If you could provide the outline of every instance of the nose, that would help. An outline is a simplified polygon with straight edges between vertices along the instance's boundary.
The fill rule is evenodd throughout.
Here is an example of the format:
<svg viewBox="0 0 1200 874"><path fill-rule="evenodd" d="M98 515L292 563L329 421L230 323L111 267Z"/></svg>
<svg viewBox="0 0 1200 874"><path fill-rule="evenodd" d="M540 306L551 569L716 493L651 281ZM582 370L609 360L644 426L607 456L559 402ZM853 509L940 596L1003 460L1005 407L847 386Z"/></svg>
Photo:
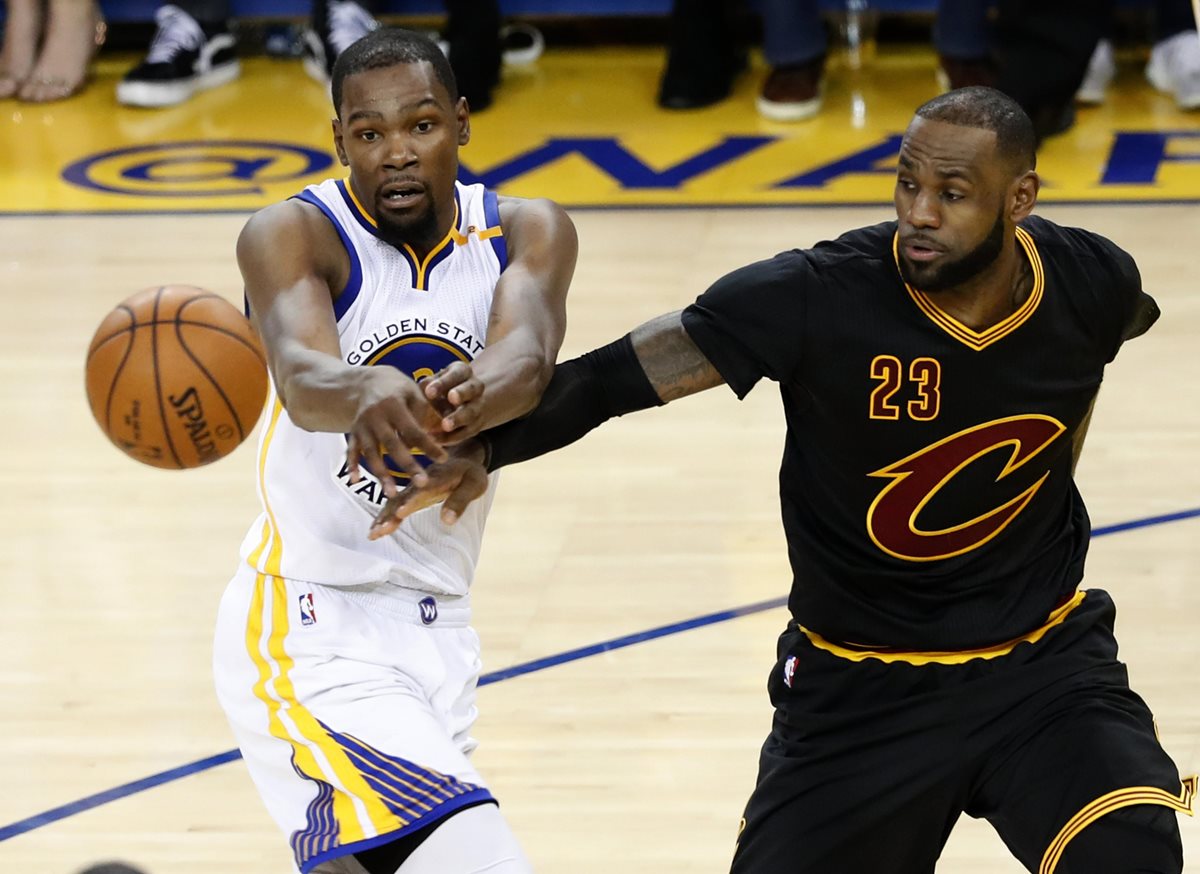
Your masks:
<svg viewBox="0 0 1200 874"><path fill-rule="evenodd" d="M940 206L935 193L926 191L918 191L913 198L909 206L906 217L909 224L916 228L940 228Z"/></svg>
<svg viewBox="0 0 1200 874"><path fill-rule="evenodd" d="M417 156L413 146L412 138L398 131L388 139L388 148L385 158L385 166L391 169L401 169L409 167L417 163Z"/></svg>

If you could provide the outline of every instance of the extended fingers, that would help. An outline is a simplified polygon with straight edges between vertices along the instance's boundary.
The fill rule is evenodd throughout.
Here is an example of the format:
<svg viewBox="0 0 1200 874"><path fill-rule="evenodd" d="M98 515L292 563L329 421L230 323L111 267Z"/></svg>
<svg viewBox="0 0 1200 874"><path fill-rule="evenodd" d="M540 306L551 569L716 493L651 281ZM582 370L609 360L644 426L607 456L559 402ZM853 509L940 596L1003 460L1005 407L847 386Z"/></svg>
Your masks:
<svg viewBox="0 0 1200 874"><path fill-rule="evenodd" d="M458 407L475 401L482 397L484 389L483 383L477 378L472 376L450 389L447 394L447 399L453 406Z"/></svg>
<svg viewBox="0 0 1200 874"><path fill-rule="evenodd" d="M412 450L421 452L437 463L447 459L446 449L424 430L418 427L411 427L398 432L400 437ZM414 461L417 473L423 469ZM406 467L409 472L414 472Z"/></svg>
<svg viewBox="0 0 1200 874"><path fill-rule="evenodd" d="M479 405L469 405L460 408L442 419L441 426L446 435L440 438L442 442L450 445L464 440L474 435L478 429L477 426L481 420L482 410Z"/></svg>
<svg viewBox="0 0 1200 874"><path fill-rule="evenodd" d="M444 414L441 423L441 429L448 435L452 435L454 439L441 438L444 443L460 442L476 432L483 416L484 406L482 402L484 387L481 381L473 376L449 391L447 399L452 406L450 411Z"/></svg>
<svg viewBox="0 0 1200 874"><path fill-rule="evenodd" d="M432 378L423 382L422 386L426 398L432 401L448 398L451 391L465 382L473 378L473 372L469 364L462 362L453 362Z"/></svg>
<svg viewBox="0 0 1200 874"><path fill-rule="evenodd" d="M415 511L412 499L418 488L410 485L388 499L375 517L367 535L370 540L375 540L394 532L405 518Z"/></svg>
<svg viewBox="0 0 1200 874"><path fill-rule="evenodd" d="M349 475L349 483L356 484L361 480L362 475L359 463L360 455L357 438L352 432L348 437L347 441L346 462L346 468Z"/></svg>
<svg viewBox="0 0 1200 874"><path fill-rule="evenodd" d="M380 482L386 495L391 496L397 492L392 472L397 469L409 474L416 485L423 485L426 480L423 466L413 455L417 450L437 460L445 459L445 450L431 439L424 431L410 422L399 430L386 419L373 417L359 422L351 434L347 449L347 466L354 483L360 478L359 463L360 458L367 468Z"/></svg>
<svg viewBox="0 0 1200 874"><path fill-rule="evenodd" d="M360 428L353 432L347 448L347 464L352 476L351 482L356 482L361 478L358 463L360 457L367 468L378 480L386 495L391 496L397 492L395 482L380 452L380 441L368 429Z"/></svg>
<svg viewBox="0 0 1200 874"><path fill-rule="evenodd" d="M401 398L391 398L379 408L378 415L367 419L368 423L376 423L374 430L385 449L401 469L415 477L424 469L413 457L413 452L421 452L435 461L445 460L446 454L441 445L429 435L419 418L420 409L429 410L426 400L417 397L418 410L416 414Z"/></svg>
<svg viewBox="0 0 1200 874"><path fill-rule="evenodd" d="M467 470L463 476L461 481L444 502L441 514L442 521L448 525L453 525L471 503L485 493L488 483L486 472L480 467L472 467Z"/></svg>

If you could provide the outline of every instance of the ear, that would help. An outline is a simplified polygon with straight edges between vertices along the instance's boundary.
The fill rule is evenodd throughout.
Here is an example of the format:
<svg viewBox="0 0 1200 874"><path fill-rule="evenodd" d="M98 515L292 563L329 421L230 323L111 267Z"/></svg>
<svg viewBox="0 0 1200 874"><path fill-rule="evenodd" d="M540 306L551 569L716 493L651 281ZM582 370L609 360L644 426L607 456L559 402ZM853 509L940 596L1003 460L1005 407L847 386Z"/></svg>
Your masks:
<svg viewBox="0 0 1200 874"><path fill-rule="evenodd" d="M332 119L332 129L335 148L337 155L342 166L349 166L349 162L344 149L342 126L339 118Z"/></svg>
<svg viewBox="0 0 1200 874"><path fill-rule="evenodd" d="M1010 218L1015 223L1019 222L1031 214L1036 203L1040 187L1040 178L1036 172L1028 171L1018 178L1013 184L1010 197Z"/></svg>
<svg viewBox="0 0 1200 874"><path fill-rule="evenodd" d="M458 146L465 146L469 143L471 134L469 112L469 107L465 97L460 97L455 108L456 120L458 128Z"/></svg>

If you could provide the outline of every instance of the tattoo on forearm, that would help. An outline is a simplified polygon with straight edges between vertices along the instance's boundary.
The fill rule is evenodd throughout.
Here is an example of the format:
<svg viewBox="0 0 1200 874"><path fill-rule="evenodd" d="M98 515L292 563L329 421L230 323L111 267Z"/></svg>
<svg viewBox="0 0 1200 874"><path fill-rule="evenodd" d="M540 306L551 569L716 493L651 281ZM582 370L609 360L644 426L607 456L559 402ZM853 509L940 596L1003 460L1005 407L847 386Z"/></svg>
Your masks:
<svg viewBox="0 0 1200 874"><path fill-rule="evenodd" d="M718 385L723 382L721 376L686 333L678 311L657 318L635 329L632 335L635 352L652 386L663 401L668 402Z"/></svg>

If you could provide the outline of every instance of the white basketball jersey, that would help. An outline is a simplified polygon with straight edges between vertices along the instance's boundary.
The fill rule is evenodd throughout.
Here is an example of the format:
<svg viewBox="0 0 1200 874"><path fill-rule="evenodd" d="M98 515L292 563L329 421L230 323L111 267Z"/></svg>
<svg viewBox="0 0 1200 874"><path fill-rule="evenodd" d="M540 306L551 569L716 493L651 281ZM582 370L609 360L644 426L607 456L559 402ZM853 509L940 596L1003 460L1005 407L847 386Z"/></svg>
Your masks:
<svg viewBox="0 0 1200 874"><path fill-rule="evenodd" d="M293 424L272 387L259 446L258 479L263 511L243 542L241 556L261 573L327 585L342 586L384 582L441 595L465 596L477 563L485 520L494 494L496 475L491 476L487 493L468 508L453 527L442 524L437 506L407 518L393 535L372 542L366 537L371 522L385 498L378 482L363 468L364 480L352 485L346 466L347 438L342 434L305 431ZM377 237L375 225L344 180L329 180L306 189L296 197L319 208L335 227L351 261L350 279L334 305L343 360L353 366L393 366L416 378L435 373L456 360L470 361L484 348L494 287L506 263L506 248L500 224L496 195L482 186L455 184L456 220L448 235L422 260L409 247L397 248ZM396 475L401 486L408 477Z"/></svg>

